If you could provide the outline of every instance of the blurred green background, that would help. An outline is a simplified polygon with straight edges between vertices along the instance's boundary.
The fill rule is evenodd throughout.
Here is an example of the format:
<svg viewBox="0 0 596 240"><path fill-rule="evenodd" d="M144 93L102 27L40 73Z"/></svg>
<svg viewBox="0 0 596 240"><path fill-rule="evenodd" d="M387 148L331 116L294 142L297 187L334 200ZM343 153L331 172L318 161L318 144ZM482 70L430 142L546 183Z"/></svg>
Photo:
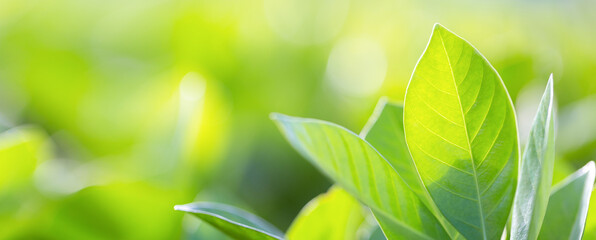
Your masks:
<svg viewBox="0 0 596 240"><path fill-rule="evenodd" d="M549 74L554 73L556 98L558 102L557 172L554 181L596 157L596 5L593 0L502 1L304 0L180 0L176 1L154 0L0 0L0 210L0 239L217 239L215 231L173 209L173 205L202 200L234 204L258 214L284 231L305 203L328 188L331 183L291 149L268 118L270 112L318 118L339 123L356 132L360 131L381 95L401 103L411 73L426 44L434 23L439 22L473 43L499 71L516 104L522 142L525 138Z"/></svg>

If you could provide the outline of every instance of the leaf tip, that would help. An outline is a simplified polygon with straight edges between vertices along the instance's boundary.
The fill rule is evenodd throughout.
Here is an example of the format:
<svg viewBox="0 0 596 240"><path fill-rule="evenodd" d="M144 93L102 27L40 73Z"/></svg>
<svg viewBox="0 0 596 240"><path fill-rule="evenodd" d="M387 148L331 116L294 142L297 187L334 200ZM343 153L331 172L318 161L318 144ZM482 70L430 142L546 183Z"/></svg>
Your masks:
<svg viewBox="0 0 596 240"><path fill-rule="evenodd" d="M437 32L441 31L439 32L445 33L449 33L453 34L452 32L443 25L437 22L437 23L434 24L433 29L433 33Z"/></svg>
<svg viewBox="0 0 596 240"><path fill-rule="evenodd" d="M595 161L591 161L587 163L585 167L586 167L587 171L592 173L593 175L596 171L596 166L594 162Z"/></svg>
<svg viewBox="0 0 596 240"><path fill-rule="evenodd" d="M553 87L553 80L554 82L553 77L553 73L551 73L548 80L547 84L547 88L548 88L552 89Z"/></svg>
<svg viewBox="0 0 596 240"><path fill-rule="evenodd" d="M178 211L182 211L186 212L187 210L186 205L175 205L174 208L174 210Z"/></svg>
<svg viewBox="0 0 596 240"><path fill-rule="evenodd" d="M389 98L387 96L384 96L380 97L377 103L377 106L382 104L383 105L387 104L389 102Z"/></svg>
<svg viewBox="0 0 596 240"><path fill-rule="evenodd" d="M285 115L280 113L274 112L273 112L269 114L269 118L274 121L278 121L283 118L287 116Z"/></svg>

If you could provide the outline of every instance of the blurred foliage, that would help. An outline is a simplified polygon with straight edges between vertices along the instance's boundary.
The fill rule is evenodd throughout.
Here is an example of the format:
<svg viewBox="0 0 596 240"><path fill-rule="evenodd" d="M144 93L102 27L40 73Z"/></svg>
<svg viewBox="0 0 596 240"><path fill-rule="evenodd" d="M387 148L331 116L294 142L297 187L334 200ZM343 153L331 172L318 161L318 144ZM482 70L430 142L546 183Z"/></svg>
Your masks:
<svg viewBox="0 0 596 240"><path fill-rule="evenodd" d="M192 238L200 227L172 209L173 205L207 198L243 206L285 230L305 203L328 188L329 182L296 154L284 141L268 118L273 111L328 120L353 129L361 129L380 95L401 102L412 70L426 43L432 24L439 21L475 44L500 72L516 103L522 142L524 142L548 75L554 72L559 113L556 181L596 156L596 53L595 2L588 0L554 1L502 1L324 0L254 0L243 1L167 0L100 1L96 0L0 0L0 131L0 238L85 239L151 239Z"/></svg>

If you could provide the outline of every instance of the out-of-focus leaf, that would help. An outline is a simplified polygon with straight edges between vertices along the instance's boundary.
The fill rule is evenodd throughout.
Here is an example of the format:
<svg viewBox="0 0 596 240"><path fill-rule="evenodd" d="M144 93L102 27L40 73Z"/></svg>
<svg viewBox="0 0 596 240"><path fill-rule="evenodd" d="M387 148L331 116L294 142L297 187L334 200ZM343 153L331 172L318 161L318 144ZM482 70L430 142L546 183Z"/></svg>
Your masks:
<svg viewBox="0 0 596 240"><path fill-rule="evenodd" d="M539 234L538 238L547 240L550 239L581 239L585 224L591 195L593 188L596 169L593 161L591 161L583 167L564 180L560 183L554 186L549 200L544 221Z"/></svg>
<svg viewBox="0 0 596 240"><path fill-rule="evenodd" d="M11 185L19 184L30 179L37 165L48 157L49 152L44 147L44 143L46 139L46 135L38 128L25 126L11 129L1 134L0 135L0 193L5 188L11 187Z"/></svg>
<svg viewBox="0 0 596 240"><path fill-rule="evenodd" d="M388 238L423 239L438 239L449 238L439 222L410 189L388 162L367 142L348 130L335 124L319 120L293 117L277 114L272 114L272 118L293 147L345 190L370 207Z"/></svg>
<svg viewBox="0 0 596 240"><path fill-rule="evenodd" d="M553 84L553 80L551 75L537 112L524 153L521 164L520 175L513 206L512 215L511 239L536 239L540 230L548 202L552 182L555 153L554 127Z"/></svg>
<svg viewBox="0 0 596 240"><path fill-rule="evenodd" d="M390 103L383 97L377 105L373 114L360 135L379 151L380 154L389 162L402 178L409 187L434 214L443 225L452 238L462 237L459 233L445 218L436 205L430 196L423 183L416 167L410 155L407 145L405 141L403 119L403 106Z"/></svg>
<svg viewBox="0 0 596 240"><path fill-rule="evenodd" d="M45 212L44 199L38 195L33 184L32 177L39 164L48 159L51 153L49 148L46 148L47 135L40 128L29 126L23 126L10 129L0 134L0 239L33 238L37 232L29 228L39 225L35 221Z"/></svg>
<svg viewBox="0 0 596 240"><path fill-rule="evenodd" d="M459 232L469 239L498 239L501 235L508 217L515 191L519 150L515 115L512 104L504 85L498 74L485 58L469 43L437 23L425 52L418 63L410 81L405 98L404 117L406 140L423 182L440 210Z"/></svg>
<svg viewBox="0 0 596 240"><path fill-rule="evenodd" d="M209 202L198 202L188 204L175 206L175 210L186 212L194 215L235 239L248 239L252 240L269 239L283 239L283 234L273 226L262 219L252 214L240 209L227 205Z"/></svg>
<svg viewBox="0 0 596 240"><path fill-rule="evenodd" d="M363 209L359 202L342 189L338 187L334 186L328 192L317 197L312 200L303 208L290 227L286 236L288 240L299 240L303 239L316 240L356 240L358 229L364 219Z"/></svg>
<svg viewBox="0 0 596 240"><path fill-rule="evenodd" d="M583 236L584 239L596 239L596 197L591 197L590 199L588 215L587 214L585 228ZM593 189L592 194L594 194L594 190Z"/></svg>
<svg viewBox="0 0 596 240"><path fill-rule="evenodd" d="M60 239L110 239L133 240L140 239L149 240L168 239L174 236L179 238L181 226L180 226L182 215L172 214L171 207L171 201L179 201L183 198L179 192L152 185L145 182L133 182L131 183L111 183L99 186L87 187L57 202L52 214L43 225L45 233L40 239L52 239L60 232Z"/></svg>

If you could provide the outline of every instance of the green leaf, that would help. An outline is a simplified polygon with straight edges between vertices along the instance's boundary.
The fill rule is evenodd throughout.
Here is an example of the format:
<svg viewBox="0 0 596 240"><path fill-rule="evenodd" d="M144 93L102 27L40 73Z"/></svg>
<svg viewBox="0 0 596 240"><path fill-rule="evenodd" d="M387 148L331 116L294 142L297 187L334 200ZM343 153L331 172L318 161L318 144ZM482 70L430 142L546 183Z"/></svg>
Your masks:
<svg viewBox="0 0 596 240"><path fill-rule="evenodd" d="M223 232L227 235L236 239L245 239L254 240L267 239L272 240L279 239L283 239L283 234L273 226L262 219L252 214L240 209L230 206L222 204L207 202L198 202L175 206L175 210L187 212L192 214Z"/></svg>
<svg viewBox="0 0 596 240"><path fill-rule="evenodd" d="M503 83L496 71L476 49L463 39L441 26L437 24L426 49L416 67L406 92L404 112L404 121L407 144L424 184L440 210L456 229L468 239L497 239L501 236L510 211L515 190L519 157L516 122L513 106Z"/></svg>
<svg viewBox="0 0 596 240"><path fill-rule="evenodd" d="M550 239L581 239L585 224L591 195L593 188L596 169L592 161L583 167L564 180L560 183L554 186L549 200L544 221L539 234L538 238L547 240Z"/></svg>
<svg viewBox="0 0 596 240"><path fill-rule="evenodd" d="M38 165L49 157L51 153L45 144L47 137L45 133L40 128L29 126L21 126L10 129L4 132L0 133L0 194L12 190L17 191L22 190L22 184L29 181Z"/></svg>
<svg viewBox="0 0 596 240"><path fill-rule="evenodd" d="M381 228L377 225L378 226L374 226L374 227L370 233L365 239L368 240L387 240L387 239L384 234Z"/></svg>
<svg viewBox="0 0 596 240"><path fill-rule="evenodd" d="M303 208L290 227L287 233L286 238L290 240L294 239L299 240L303 239L316 240L357 240L357 231L364 219L363 208L360 203L341 188L333 186L329 191L313 199Z"/></svg>
<svg viewBox="0 0 596 240"><path fill-rule="evenodd" d="M378 103L373 114L367 123L360 136L366 140L393 166L404 181L423 201L432 202L428 197L427 192L410 155L407 145L405 141L403 119L403 106L390 103L383 97Z"/></svg>
<svg viewBox="0 0 596 240"><path fill-rule="evenodd" d="M395 169L409 187L434 214L447 230L447 231L452 238L462 237L444 217L430 196L423 183L414 162L411 157L405 140L403 118L403 107L397 104L389 103L386 98L382 98L377 105L373 114L370 118L360 135L379 151L379 152Z"/></svg>
<svg viewBox="0 0 596 240"><path fill-rule="evenodd" d="M348 130L335 124L319 120L291 117L280 114L272 114L272 118L294 148L343 188L365 204L373 211L386 235L390 238L394 237L409 239L444 239L448 237L440 224L433 215L407 186L387 161L367 142Z"/></svg>
<svg viewBox="0 0 596 240"><path fill-rule="evenodd" d="M596 197L591 197L590 200L589 207L591 208L588 212L588 214L586 218L586 223L584 232L583 237L585 239L596 239ZM594 190L593 189L592 194L594 194Z"/></svg>
<svg viewBox="0 0 596 240"><path fill-rule="evenodd" d="M538 237L548 202L552 182L555 153L554 126L553 85L552 74L542 98L531 130L530 129L529 139L524 151L521 164L518 183L512 211L511 239L529 239L533 240Z"/></svg>

